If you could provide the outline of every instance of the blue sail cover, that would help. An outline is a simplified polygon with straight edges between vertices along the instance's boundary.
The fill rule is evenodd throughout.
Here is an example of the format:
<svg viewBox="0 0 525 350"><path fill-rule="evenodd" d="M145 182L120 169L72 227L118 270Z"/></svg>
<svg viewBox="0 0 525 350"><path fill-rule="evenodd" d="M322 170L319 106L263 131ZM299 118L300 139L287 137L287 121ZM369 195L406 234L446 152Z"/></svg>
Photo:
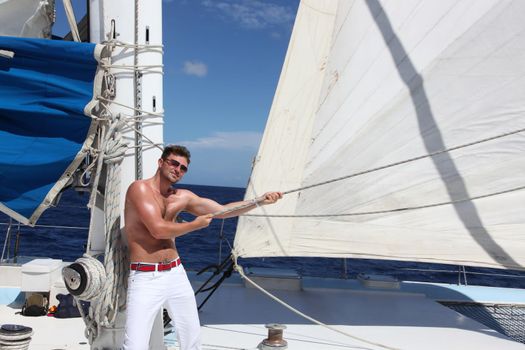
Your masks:
<svg viewBox="0 0 525 350"><path fill-rule="evenodd" d="M84 108L93 98L93 84L98 65L95 55L96 44L70 42L28 38L0 37L0 50L15 53L12 58L0 52L0 210L23 223L33 225L43 211L54 199L83 158L83 148L93 120L84 114Z"/></svg>

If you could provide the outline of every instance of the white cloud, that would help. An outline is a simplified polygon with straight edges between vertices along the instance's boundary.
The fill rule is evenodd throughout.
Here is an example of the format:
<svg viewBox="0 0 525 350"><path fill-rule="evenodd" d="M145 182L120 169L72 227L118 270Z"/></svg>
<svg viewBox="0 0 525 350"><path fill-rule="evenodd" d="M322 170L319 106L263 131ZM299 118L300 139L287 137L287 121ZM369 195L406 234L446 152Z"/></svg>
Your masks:
<svg viewBox="0 0 525 350"><path fill-rule="evenodd" d="M236 0L224 0L220 1L214 0L204 0L203 5L209 10L218 12L225 18L236 21L243 27L251 29L259 29L278 26L284 26L289 28L294 18L294 12L292 8L259 0L246 0L242 1Z"/></svg>
<svg viewBox="0 0 525 350"><path fill-rule="evenodd" d="M260 132L241 131L235 132L216 132L209 136L196 139L197 140L181 141L176 143L186 146L191 150L194 149L212 149L235 150L249 149L256 150L259 146L262 136Z"/></svg>
<svg viewBox="0 0 525 350"><path fill-rule="evenodd" d="M208 70L207 65L201 62L197 61L185 61L183 67L184 74L185 73L189 75L193 75L199 77L203 77L207 75Z"/></svg>

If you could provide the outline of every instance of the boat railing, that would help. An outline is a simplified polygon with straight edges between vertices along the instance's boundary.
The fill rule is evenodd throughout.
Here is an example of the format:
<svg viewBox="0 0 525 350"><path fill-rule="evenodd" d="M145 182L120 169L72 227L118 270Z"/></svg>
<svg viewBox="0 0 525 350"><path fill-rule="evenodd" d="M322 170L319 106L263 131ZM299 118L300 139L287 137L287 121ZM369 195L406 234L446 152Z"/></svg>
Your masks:
<svg viewBox="0 0 525 350"><path fill-rule="evenodd" d="M488 271L479 270L475 271L468 267L459 265L455 267L452 266L443 268L423 267L407 267L391 266L386 274L401 277L398 279L405 280L406 273L416 273L426 277L431 280L436 280L435 276L439 275L443 276L447 276L457 275L457 279L447 278L452 284L454 280L459 285L468 285L470 280L477 277L501 278L511 285L516 284L520 286L524 285L525 274L518 272L505 273L492 270ZM27 262L27 257L22 257L19 253L21 230L21 224L11 219L6 222L0 222L0 226L6 227L6 232L2 247L2 254L0 258L0 265L14 264ZM232 248L232 246L224 232L224 225L222 223L219 238L218 250L219 264L223 259L225 254L229 254ZM33 227L35 229L55 229L78 230L87 231L90 227L59 225L38 224ZM345 279L353 278L353 275L364 271L358 272L350 268L351 265L346 258L342 258L340 278ZM386 273L382 271L378 274L384 274ZM416 276L415 280L421 279ZM227 243L227 247L222 246ZM377 273L373 271L369 273Z"/></svg>
<svg viewBox="0 0 525 350"><path fill-rule="evenodd" d="M0 222L0 226L5 226L7 227L2 249L2 253L0 257L0 265L7 264L17 264L20 257L19 254L21 227L21 222L14 222L10 217L9 222ZM44 228L48 229L52 228L57 229L84 230L89 230L88 227L73 226L57 225L50 225L40 224L38 225L34 225L33 228ZM12 242L14 238L14 246Z"/></svg>

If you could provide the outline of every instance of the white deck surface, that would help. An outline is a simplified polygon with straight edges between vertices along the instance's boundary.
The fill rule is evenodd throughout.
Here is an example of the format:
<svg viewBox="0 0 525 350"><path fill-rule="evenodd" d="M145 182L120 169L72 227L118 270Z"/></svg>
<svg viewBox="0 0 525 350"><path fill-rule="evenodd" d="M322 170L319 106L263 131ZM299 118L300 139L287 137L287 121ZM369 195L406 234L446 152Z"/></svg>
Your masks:
<svg viewBox="0 0 525 350"><path fill-rule="evenodd" d="M392 292L311 289L300 292L276 291L274 293L303 312L348 333L393 348L410 350L433 349L461 350L470 349L525 349L525 345L509 340L504 336L421 295ZM285 336L290 349L296 350L323 349L385 349L380 347L357 341L346 336L310 323L277 304L256 290L229 285L223 285L204 307L200 315L203 326L203 349L254 349L267 334L264 323L282 323L286 325Z"/></svg>
<svg viewBox="0 0 525 350"><path fill-rule="evenodd" d="M447 308L419 293L391 290L369 290L362 288L351 290L316 288L307 287L302 291L272 291L279 297L305 313L346 332L390 348L410 350L456 349L461 350L469 349L484 350L493 349L525 350L525 345L515 342L480 324ZM224 283L211 298L200 313L203 335L203 350L237 349L256 349L258 344L267 336L266 323L281 323L287 326L283 337L288 341L288 349L294 350L327 349L386 349L359 341L320 326L314 325L286 309L255 289L246 288L240 283ZM81 318L57 319L50 317L25 317L16 313L21 310L8 305L0 305L0 324L12 323L25 325L33 328L35 332L29 350L90 349L84 334L84 325ZM166 343L169 349L177 349L174 333L166 337ZM434 289L439 287L429 286Z"/></svg>
<svg viewBox="0 0 525 350"><path fill-rule="evenodd" d="M34 350L60 350L65 349L70 350L86 350L90 348L84 335L84 321L80 318L60 319L52 317L43 316L37 317L28 317L18 314L21 309L12 307L5 305L0 305L0 324L17 324L32 327L34 332L29 349Z"/></svg>

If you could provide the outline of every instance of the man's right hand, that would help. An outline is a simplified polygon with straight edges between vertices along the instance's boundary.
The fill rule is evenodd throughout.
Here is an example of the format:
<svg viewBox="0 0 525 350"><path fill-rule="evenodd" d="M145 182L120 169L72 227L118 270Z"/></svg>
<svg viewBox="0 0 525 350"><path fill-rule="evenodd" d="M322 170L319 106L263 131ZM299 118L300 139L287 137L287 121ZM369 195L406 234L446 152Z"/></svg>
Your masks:
<svg viewBox="0 0 525 350"><path fill-rule="evenodd" d="M196 225L197 227L194 229L199 229L203 228L208 227L211 222L213 218L212 214L208 214L204 215L196 217L194 221L193 221Z"/></svg>

